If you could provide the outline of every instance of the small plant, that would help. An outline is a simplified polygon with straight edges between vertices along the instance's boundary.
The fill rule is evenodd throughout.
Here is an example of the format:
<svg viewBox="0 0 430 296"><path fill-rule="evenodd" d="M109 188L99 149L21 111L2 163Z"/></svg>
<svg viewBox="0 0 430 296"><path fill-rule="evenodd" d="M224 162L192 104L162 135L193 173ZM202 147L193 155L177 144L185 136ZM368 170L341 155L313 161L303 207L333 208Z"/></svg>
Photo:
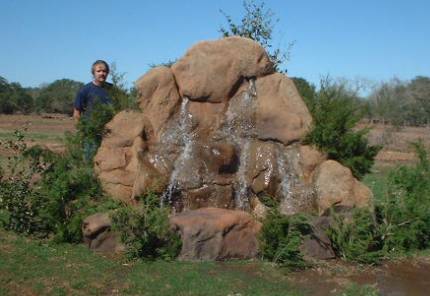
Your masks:
<svg viewBox="0 0 430 296"><path fill-rule="evenodd" d="M302 215L286 216L282 214L276 209L271 209L263 222L263 225L260 236L260 247L263 258L286 267L293 268L302 268L306 266L306 264L300 251L300 246L302 242L303 236L311 233L311 227L306 217Z"/></svg>
<svg viewBox="0 0 430 296"><path fill-rule="evenodd" d="M127 249L127 253L130 259L140 258L149 259L155 259L160 258L166 260L174 259L179 253L181 246L181 241L179 236L171 230L168 217L169 213L169 209L160 207L159 197L152 193L148 193L141 198L138 207L124 206L113 213L112 218L113 228L121 233L121 238Z"/></svg>

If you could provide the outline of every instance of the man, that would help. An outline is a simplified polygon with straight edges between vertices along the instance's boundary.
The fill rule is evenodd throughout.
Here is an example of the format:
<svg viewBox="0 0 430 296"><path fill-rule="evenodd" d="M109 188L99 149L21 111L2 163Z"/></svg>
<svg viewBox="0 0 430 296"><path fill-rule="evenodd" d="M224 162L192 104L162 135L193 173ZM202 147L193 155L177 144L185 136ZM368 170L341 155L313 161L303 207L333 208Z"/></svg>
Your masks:
<svg viewBox="0 0 430 296"><path fill-rule="evenodd" d="M105 61L101 60L97 60L92 64L91 70L93 77L93 81L87 84L81 88L77 94L74 104L74 109L73 116L76 120L80 119L82 115L87 117L90 115L95 104L99 103L102 104L111 104L112 102L108 92L113 85L105 81L109 74L109 65Z"/></svg>
<svg viewBox="0 0 430 296"><path fill-rule="evenodd" d="M109 95L109 91L113 85L107 82L106 82L109 72L109 66L104 60L97 60L92 64L91 70L93 77L93 81L82 87L78 92L75 99L73 117L78 121L88 124L88 120L91 120L91 114L94 108L98 105L112 104L112 101ZM83 147L84 149L84 161L90 162L96 152L98 145L98 139L93 137L99 135L94 135L90 132L89 134L84 135ZM80 121L85 118L84 122ZM88 133L87 129L84 130Z"/></svg>

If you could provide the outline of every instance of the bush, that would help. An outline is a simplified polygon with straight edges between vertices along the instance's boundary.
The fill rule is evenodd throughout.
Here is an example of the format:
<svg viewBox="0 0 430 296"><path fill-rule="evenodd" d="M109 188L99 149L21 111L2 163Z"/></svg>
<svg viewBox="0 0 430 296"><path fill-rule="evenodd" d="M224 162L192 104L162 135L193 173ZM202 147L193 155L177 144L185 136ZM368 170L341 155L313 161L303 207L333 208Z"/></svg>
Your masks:
<svg viewBox="0 0 430 296"><path fill-rule="evenodd" d="M383 257L382 247L378 227L373 218L371 211L367 209L352 209L352 215L349 219L341 214L337 214L332 211L331 214L333 221L330 226L327 233L332 243L334 249L337 255L347 260L365 263L378 263Z"/></svg>
<svg viewBox="0 0 430 296"><path fill-rule="evenodd" d="M74 134L66 134L66 151L60 156L38 146L28 149L25 145L22 133L15 133L17 139L8 144L15 152L8 169L9 177L0 179L0 208L3 219L2 223L5 228L41 237L55 236L55 241L70 242L80 242L82 238L81 227L83 219L101 207L106 209L106 204L113 206L103 194L100 184L94 175L91 160L94 154L93 152L88 160L84 160L85 144L89 142L94 145L93 149L94 153L100 144L102 136L106 133L105 125L113 116L112 107L105 105L95 106L92 116L81 121L78 126L78 132ZM30 187L30 180L35 173L41 174L41 181L35 186Z"/></svg>
<svg viewBox="0 0 430 296"><path fill-rule="evenodd" d="M121 240L126 245L128 257L132 259L138 258L153 259L160 258L166 260L174 259L179 253L181 246L181 241L179 236L171 230L168 217L170 210L165 207L160 207L160 198L154 194L150 193L141 198L141 202L137 207L128 206L124 206L113 213L112 218L113 228L121 233Z"/></svg>
<svg viewBox="0 0 430 296"><path fill-rule="evenodd" d="M307 266L299 249L302 242L303 236L311 233L311 227L306 217L302 215L286 216L282 214L276 209L271 209L263 222L263 226L260 235L260 248L263 258L286 267L297 268L301 268Z"/></svg>
<svg viewBox="0 0 430 296"><path fill-rule="evenodd" d="M356 95L348 90L345 85L332 83L328 80L321 81L321 89L314 95L307 95L305 100L313 118L313 128L306 137L305 143L314 145L327 153L329 159L333 159L350 168L355 177L360 178L369 172L374 162L374 158L382 147L369 145L366 135L368 130L364 129L358 130L354 129L356 125L362 116L362 107Z"/></svg>
<svg viewBox="0 0 430 296"><path fill-rule="evenodd" d="M374 213L367 209L354 209L351 218L336 214L332 214L333 222L329 229L328 234L338 255L348 260L366 263L377 263L383 258L400 255L406 252L430 248L430 162L422 143L414 143L419 161L414 167L401 166L392 170L388 177L387 188L381 199L376 201Z"/></svg>
<svg viewBox="0 0 430 296"><path fill-rule="evenodd" d="M43 206L40 203L40 197L37 192L33 192L30 188L28 182L21 180L8 180L0 179L0 226L7 230L11 230L18 233L31 234L36 234L46 233L46 229L50 226L40 217L39 212Z"/></svg>
<svg viewBox="0 0 430 296"><path fill-rule="evenodd" d="M419 161L414 167L401 166L391 172L388 181L388 189L384 197L377 205L377 216L378 220L381 225L381 231L384 241L384 247L386 251L394 253L429 248L430 246L430 163L426 152L422 143L416 143L414 144Z"/></svg>

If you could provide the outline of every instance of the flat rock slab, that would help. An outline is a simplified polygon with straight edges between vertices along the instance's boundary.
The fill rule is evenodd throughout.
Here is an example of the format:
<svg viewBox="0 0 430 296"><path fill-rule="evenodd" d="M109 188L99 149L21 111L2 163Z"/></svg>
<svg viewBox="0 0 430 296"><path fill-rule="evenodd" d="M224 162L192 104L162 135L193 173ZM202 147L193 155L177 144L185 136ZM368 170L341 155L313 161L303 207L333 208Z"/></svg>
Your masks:
<svg viewBox="0 0 430 296"><path fill-rule="evenodd" d="M170 218L170 222L173 228L180 233L183 245L179 259L184 260L209 260L242 259L253 258L257 256L258 252L258 244L257 235L262 225L254 219L250 214L242 211L213 208L200 208L202 209L184 212Z"/></svg>

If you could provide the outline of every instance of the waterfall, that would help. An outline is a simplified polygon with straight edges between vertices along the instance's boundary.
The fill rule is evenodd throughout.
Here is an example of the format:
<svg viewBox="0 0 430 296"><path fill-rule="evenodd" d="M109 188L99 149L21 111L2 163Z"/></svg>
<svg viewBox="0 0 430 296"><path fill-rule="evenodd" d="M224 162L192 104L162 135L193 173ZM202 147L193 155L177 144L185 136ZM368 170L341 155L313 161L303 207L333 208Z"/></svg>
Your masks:
<svg viewBox="0 0 430 296"><path fill-rule="evenodd" d="M179 123L178 127L173 134L177 133L179 143L183 148L178 156L175 161L172 173L171 173L167 190L164 193L161 199L161 205L168 204L169 206L172 202L172 198L177 188L177 180L180 172L185 169L186 163L190 157L192 152L193 144L193 138L191 133L192 125L192 114L188 112L188 108L189 98L184 97L181 104Z"/></svg>
<svg viewBox="0 0 430 296"><path fill-rule="evenodd" d="M293 195L292 188L294 185L294 176L289 168L289 163L285 157L285 153L282 148L283 147L278 147L278 155L277 160L278 174L281 179L280 186L280 191L282 198L282 203L285 213L289 214L293 214L295 211Z"/></svg>
<svg viewBox="0 0 430 296"><path fill-rule="evenodd" d="M237 179L235 199L235 206L236 208L245 210L249 208L249 196L250 180L248 180L247 175L249 161L251 149L251 143L255 133L255 119L254 121L256 90L254 79L250 79L248 88L243 97L239 105L240 109L236 113L236 118L231 122L237 122L238 124L233 131L231 127L230 129L232 138L236 145L241 146L240 153L239 167L237 174ZM230 112L230 116L235 113Z"/></svg>

